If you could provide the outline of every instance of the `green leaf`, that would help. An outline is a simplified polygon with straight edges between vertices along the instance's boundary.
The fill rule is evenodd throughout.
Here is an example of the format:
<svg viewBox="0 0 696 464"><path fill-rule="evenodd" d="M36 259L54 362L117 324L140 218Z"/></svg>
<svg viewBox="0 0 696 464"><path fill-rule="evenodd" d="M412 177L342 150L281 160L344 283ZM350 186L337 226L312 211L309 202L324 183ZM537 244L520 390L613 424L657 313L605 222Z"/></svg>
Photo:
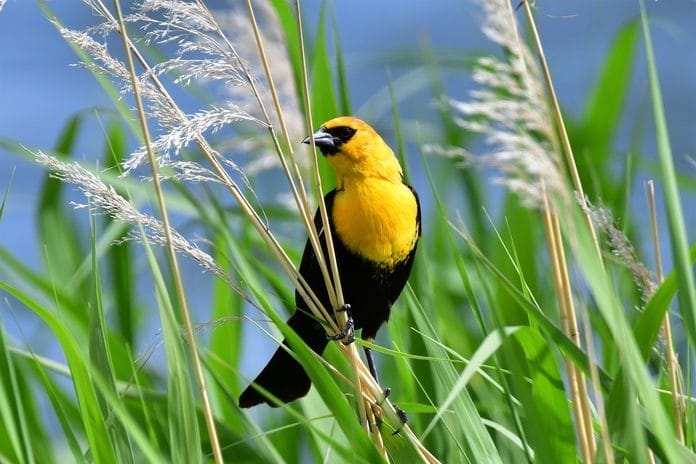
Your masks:
<svg viewBox="0 0 696 464"><path fill-rule="evenodd" d="M80 246L81 240L78 230L73 220L72 211L67 209L63 194L64 187L61 181L53 178L47 173L39 193L38 208L37 212L42 252L53 279L57 282L57 286L72 292L79 292L79 288L74 288L73 279L76 271L81 261L83 253ZM75 143L77 135L81 126L81 116L74 116L68 122L63 129L55 148L55 155L67 159Z"/></svg>
<svg viewBox="0 0 696 464"><path fill-rule="evenodd" d="M28 421L24 411L22 398L28 391L20 389L17 376L21 374L17 371L8 349L5 334L4 327L0 324L0 433L5 439L0 441L0 455L9 461L20 463L35 463L32 448L32 437L28 427Z"/></svg>
<svg viewBox="0 0 696 464"><path fill-rule="evenodd" d="M659 79L644 2L639 0L640 5L648 71L652 100L658 152L661 170L661 177L667 216L671 248L679 285L679 305L687 335L692 346L696 345L696 284L694 280L694 274L689 259L687 235L673 160L661 92Z"/></svg>
<svg viewBox="0 0 696 464"><path fill-rule="evenodd" d="M589 99L581 125L581 149L587 151L592 158L592 162L600 169L609 158L612 153L611 144L620 120L626 95L629 89L639 30L637 20L632 20L621 28L617 34L604 62Z"/></svg>
<svg viewBox="0 0 696 464"><path fill-rule="evenodd" d="M92 304L88 306L89 312L89 358L93 367L104 380L105 387L115 395L117 391L116 386L116 379L107 339L108 335L101 285L101 280L97 258L96 239L96 226L94 216L91 216L91 233L93 280L93 293ZM110 425L109 432L119 463L133 463L135 460L126 431L121 423L117 421ZM100 391L96 389L97 397L104 417L110 417L112 413L111 407Z"/></svg>
<svg viewBox="0 0 696 464"><path fill-rule="evenodd" d="M105 418L102 414L88 367L75 336L66 324L59 318L47 310L27 295L15 288L4 282L0 281L0 287L19 300L46 323L60 343L70 368L72 383L79 402L84 434L95 462L117 462L117 458L113 447L110 441Z"/></svg>
<svg viewBox="0 0 696 464"><path fill-rule="evenodd" d="M563 463L576 463L575 432L568 400L566 394L561 373L553 352L546 339L530 328L522 328L510 337L522 346L522 352L518 352L522 365L526 365L530 382L529 388L523 387L524 394L518 395L523 404L522 419L526 434L533 447L536 462Z"/></svg>
<svg viewBox="0 0 696 464"><path fill-rule="evenodd" d="M474 404L467 388L462 388L457 395L452 398L443 400L442 404L447 404L453 414L441 415L443 432L451 436L452 456L458 455L458 460L468 459L473 462L502 463L502 460L482 419ZM423 341L429 355L435 357L446 357L447 354L443 347L433 341L437 339L437 331L428 318L423 307L418 304L409 291L409 306L416 326L425 336ZM433 370L436 387L436 391L429 394L434 395L449 397L451 393L461 382L457 382L460 377L453 365L444 364ZM446 409L438 406L438 410Z"/></svg>

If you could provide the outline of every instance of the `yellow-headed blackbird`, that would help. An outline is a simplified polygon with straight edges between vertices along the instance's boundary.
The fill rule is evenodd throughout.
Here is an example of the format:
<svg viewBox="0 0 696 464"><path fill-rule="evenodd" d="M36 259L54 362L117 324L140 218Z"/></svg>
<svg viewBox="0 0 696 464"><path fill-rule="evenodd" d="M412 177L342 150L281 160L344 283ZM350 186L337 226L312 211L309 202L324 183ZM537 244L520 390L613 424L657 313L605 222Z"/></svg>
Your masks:
<svg viewBox="0 0 696 464"><path fill-rule="evenodd" d="M304 139L302 143L310 143L310 137L336 172L337 187L326 195L325 199L340 277L350 321L342 334L352 334L352 329L362 329L362 339L373 341L381 325L388 320L391 306L400 294L409 277L421 231L420 206L416 192L403 181L402 169L393 152L380 136L366 123L354 117L339 117L326 122L311 136ZM254 381L283 402L290 402L307 394L312 382L302 367L283 347L279 347L271 359ZM296 292L296 310L287 323L316 353L321 354L332 337L328 336L324 327L313 316L303 298ZM330 308L330 302L323 278L312 247L308 242L304 250L299 271L326 308ZM276 406L256 389L251 384L240 396L239 405L245 409L263 402ZM321 218L317 210L314 220L326 256L327 248L323 234ZM377 378L371 351L366 348L365 353L372 375Z"/></svg>

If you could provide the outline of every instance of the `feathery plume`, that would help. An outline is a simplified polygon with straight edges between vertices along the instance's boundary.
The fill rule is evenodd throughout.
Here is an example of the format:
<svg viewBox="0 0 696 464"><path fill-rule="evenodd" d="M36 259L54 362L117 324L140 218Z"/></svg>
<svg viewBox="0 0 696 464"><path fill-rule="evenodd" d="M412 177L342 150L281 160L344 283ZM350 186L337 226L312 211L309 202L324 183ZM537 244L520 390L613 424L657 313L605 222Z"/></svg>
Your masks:
<svg viewBox="0 0 696 464"><path fill-rule="evenodd" d="M467 102L453 101L448 102L462 116L455 121L463 128L484 135L486 144L491 147L491 152L483 155L474 155L460 148L429 148L430 151L442 153L465 162L495 167L502 175L495 180L517 194L527 207L541 207L543 203L543 184L551 196L563 201L568 201L569 193L558 154L554 149L554 139L553 120L550 114L538 69L529 50L520 39L514 15L508 0L480 0L486 17L482 29L489 39L503 48L505 58L483 57L478 60L473 73L473 80L482 87L469 93L472 98Z"/></svg>
<svg viewBox="0 0 696 464"><path fill-rule="evenodd" d="M305 121L295 83L295 78L282 26L272 5L266 0L254 1L255 13L261 27L260 31L262 40L283 112L284 118L291 140L299 140L305 133ZM260 87L260 98L268 109L273 105L254 35L253 28L247 13L232 8L214 13L223 33L234 42L239 55L247 65L254 76L264 76L258 83ZM224 147L233 147L243 143L247 153L254 153L253 157L246 166L248 174L279 166L276 150L267 140L258 138L246 139L234 138L224 142ZM226 90L240 107L258 119L264 120L258 102L242 92L240 88L230 87ZM276 115L273 111L269 116L274 127L281 127ZM307 158L299 158L298 162L306 162Z"/></svg>
<svg viewBox="0 0 696 464"><path fill-rule="evenodd" d="M205 133L210 137L225 129L223 141L259 138L248 134L255 132L244 128L234 129L235 123L245 122L267 127L258 116L258 97L251 85L253 75L233 44L223 33L214 16L201 1L145 0L134 6L134 12L126 18L128 23L140 28L144 34L143 41L168 50L172 48L173 57L144 70L138 78L140 90L147 103L148 119L156 123L154 146L160 166L176 170L181 165L172 161L180 156L180 152ZM124 64L113 56L99 38L104 42L108 35L118 30L118 24L101 0L84 0L104 22L83 31L75 31L58 26L64 37L89 54L93 62L87 65L91 70L110 76L124 95L131 92L130 77ZM194 81L204 85L225 96L224 103L208 106L186 114L174 105L163 87L153 84L153 76L172 75L174 85L185 86ZM135 171L145 160L146 148L141 147L132 153L122 166L125 175ZM234 154L242 153L232 144L217 143L218 148L231 151L234 146ZM241 174L248 186L244 172L236 163L226 164ZM186 178L188 173L180 173L172 177ZM221 159L220 151L212 151ZM255 161L253 157L248 157L248 163ZM264 167L270 163L260 163Z"/></svg>
<svg viewBox="0 0 696 464"><path fill-rule="evenodd" d="M88 208L92 213L104 212L114 219L121 222L142 226L145 231L148 242L160 245L165 244L165 236L163 223L155 218L141 212L129 201L117 193L113 187L106 184L96 175L75 162L65 162L39 151L35 155L35 160L40 164L52 170L51 176L63 182L76 185L88 200L88 204L72 203L77 208ZM214 260L210 255L176 231L172 230L172 242L177 252L190 257L203 269L221 278L233 288L243 294L240 288ZM131 233L124 239L139 241L144 240L139 234Z"/></svg>
<svg viewBox="0 0 696 464"><path fill-rule="evenodd" d="M616 227L614 219L609 210L598 206L592 205L588 199L583 200L578 197L577 202L591 218L597 227L605 233L606 241L613 255L617 257L619 261L631 274L635 283L641 291L644 302L648 300L658 288L651 273L645 264L638 259L634 246L628 238L621 230Z"/></svg>

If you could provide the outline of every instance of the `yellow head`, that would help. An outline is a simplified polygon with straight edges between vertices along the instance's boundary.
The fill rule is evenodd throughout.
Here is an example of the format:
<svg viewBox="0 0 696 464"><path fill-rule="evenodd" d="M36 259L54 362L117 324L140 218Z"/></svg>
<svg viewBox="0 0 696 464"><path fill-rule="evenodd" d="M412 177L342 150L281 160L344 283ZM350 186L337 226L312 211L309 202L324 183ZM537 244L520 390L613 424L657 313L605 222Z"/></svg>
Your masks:
<svg viewBox="0 0 696 464"><path fill-rule="evenodd" d="M347 177L377 177L397 183L402 183L402 170L393 152L380 136L368 124L361 120L350 116L344 116L327 121L311 136L306 137L302 142L307 144L313 138L316 145L334 169L340 186Z"/></svg>

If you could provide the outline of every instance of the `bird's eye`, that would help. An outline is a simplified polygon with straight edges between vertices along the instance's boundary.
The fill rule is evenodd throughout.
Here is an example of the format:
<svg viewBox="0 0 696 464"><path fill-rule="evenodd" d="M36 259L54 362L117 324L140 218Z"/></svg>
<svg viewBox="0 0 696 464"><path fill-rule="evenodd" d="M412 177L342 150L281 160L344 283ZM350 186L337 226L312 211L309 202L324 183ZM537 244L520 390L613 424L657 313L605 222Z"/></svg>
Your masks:
<svg viewBox="0 0 696 464"><path fill-rule="evenodd" d="M336 133L335 134L340 141L341 139L341 142L346 142L355 134L356 130L350 127L346 126L343 126L336 129Z"/></svg>

